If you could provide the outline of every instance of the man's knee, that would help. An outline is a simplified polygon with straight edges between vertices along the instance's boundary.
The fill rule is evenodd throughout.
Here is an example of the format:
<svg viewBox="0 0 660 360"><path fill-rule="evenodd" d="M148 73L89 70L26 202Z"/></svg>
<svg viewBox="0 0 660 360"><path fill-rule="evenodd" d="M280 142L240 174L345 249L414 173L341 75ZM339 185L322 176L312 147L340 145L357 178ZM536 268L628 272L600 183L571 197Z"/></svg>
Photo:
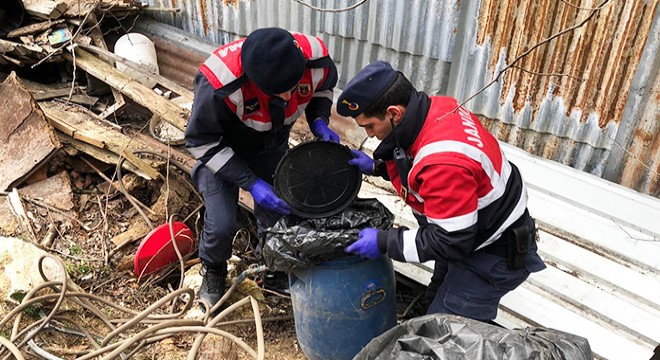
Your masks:
<svg viewBox="0 0 660 360"><path fill-rule="evenodd" d="M462 316L473 319L486 322L495 318L497 314L498 305L501 298L501 294L489 294L490 296L477 296L454 289L440 289L437 293L426 314L443 313L452 314Z"/></svg>
<svg viewBox="0 0 660 360"><path fill-rule="evenodd" d="M230 220L228 217L216 216L206 216L203 227L205 239L211 241L231 241L238 228L238 224L235 218Z"/></svg>

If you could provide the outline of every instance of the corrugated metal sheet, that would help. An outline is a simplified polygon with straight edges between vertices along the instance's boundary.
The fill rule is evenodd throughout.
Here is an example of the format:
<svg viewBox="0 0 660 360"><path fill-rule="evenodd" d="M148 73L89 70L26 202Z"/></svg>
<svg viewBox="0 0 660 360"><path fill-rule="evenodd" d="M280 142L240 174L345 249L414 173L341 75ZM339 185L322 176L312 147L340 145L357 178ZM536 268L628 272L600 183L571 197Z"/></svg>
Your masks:
<svg viewBox="0 0 660 360"><path fill-rule="evenodd" d="M246 36L257 28L275 26L319 36L327 43L330 52L340 71L339 86L343 86L351 77L367 64L378 59L389 61L407 74L416 86L435 93L446 93L457 22L458 1L446 0L398 0L370 1L350 12L333 13L319 12L291 0L234 1L184 0L150 0L150 5L162 7L179 7L183 10L178 14L163 13L154 17L158 20L167 23L221 44ZM325 1L315 0L308 3L312 6L333 9L348 7L356 2L343 0Z"/></svg>
<svg viewBox="0 0 660 360"><path fill-rule="evenodd" d="M536 154L656 196L660 196L660 179L658 175L660 148L656 124L657 92L658 53L660 49L658 37L659 0L611 1L586 25L540 47L518 64L521 69L510 69L499 81L468 103L466 107L481 116L490 131L503 140ZM407 75L415 86L431 94L448 94L462 101L474 94L520 54L543 39L584 19L591 11L567 5L571 3L584 8L595 8L600 0L545 0L526 2L511 0L458 1L452 0L371 0L351 11L336 13L318 12L291 0L148 0L151 5L162 7L180 7L180 14L162 13L156 18L220 44L245 36L258 27L276 26L320 36L327 44L340 72L340 88L362 67L377 59L387 60ZM308 0L309 5L324 8L342 8L355 4L354 0ZM541 76L537 74L564 74L568 76Z"/></svg>
<svg viewBox="0 0 660 360"><path fill-rule="evenodd" d="M605 172L603 177L660 198L660 115L659 111L660 107L660 58L657 54L660 50L660 15L656 15L643 53L628 96L628 102L624 111L617 135L615 145L612 149ZM660 5L656 11L660 14Z"/></svg>
<svg viewBox="0 0 660 360"><path fill-rule="evenodd" d="M626 181L619 181L640 191L659 196L657 170L641 164L660 157L659 149L644 152L643 156L613 157L610 152L615 147L641 146L649 142L616 137L623 122L634 128L653 121L656 116L641 112L638 119L623 119L636 74L645 74L644 82L653 81L658 67L657 61L640 61L644 52L657 54L657 26L653 25L658 16L658 1L635 0L623 2L611 1L585 25L538 48L509 70L493 85L466 105L472 112L485 116L484 123L501 139L533 153L599 176L603 175L607 166L617 169L629 166L638 170L636 174L628 173ZM564 1L553 0L530 2L485 0L481 2L462 2L456 53L452 64L449 94L460 100L466 99L477 92L530 47L558 32L582 21L591 11L570 6ZM595 8L600 1L571 1L582 8ZM640 132L641 128L631 132L631 137ZM538 74L563 74L558 76ZM650 137L657 137L657 130Z"/></svg>

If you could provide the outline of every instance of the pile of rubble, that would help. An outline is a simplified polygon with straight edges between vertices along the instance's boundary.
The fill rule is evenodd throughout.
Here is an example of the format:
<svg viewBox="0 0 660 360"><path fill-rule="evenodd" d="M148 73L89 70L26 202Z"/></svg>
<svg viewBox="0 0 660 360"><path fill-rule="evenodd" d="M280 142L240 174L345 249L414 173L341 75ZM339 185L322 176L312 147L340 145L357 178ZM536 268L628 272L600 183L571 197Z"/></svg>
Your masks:
<svg viewBox="0 0 660 360"><path fill-rule="evenodd" d="M7 0L0 11L0 65L13 64L17 66L35 66L48 61L61 61L65 54L65 48L75 43L81 44L102 46L103 38L97 25L107 17L120 18L136 14L140 8L140 4L130 0L24 0L21 8L20 0Z"/></svg>
<svg viewBox="0 0 660 360"><path fill-rule="evenodd" d="M157 313L168 311L149 304L171 302L170 310L181 309L170 316L174 328L195 299L190 284L198 280L199 265L194 250L175 263L143 278L134 271L135 251L140 241L157 226L176 221L183 221L197 234L200 229L200 211L203 202L190 183L190 171L195 161L181 145L193 98L191 90L159 75L157 68L129 60L112 51L120 38L127 36L129 42L140 41L142 35L130 31L143 7L133 0L1 0L0 5L0 124L0 245L0 268L7 270L0 275L0 330L7 331L11 319L15 324L11 335L0 336L0 357L8 350L15 355L25 351L43 352L39 347L50 342L36 333L23 331L69 311L69 304L62 308L41 298L31 299L33 292L44 293L46 278L60 282L49 287L56 289L68 282L65 297L78 305L86 295L119 301L109 311L114 317L119 305ZM65 323L74 324L84 317L92 333L107 334L107 342L114 342L98 353L111 352L120 342L114 343L115 320L101 316L107 312L87 304ZM52 353L84 355L99 347L91 340L88 344L46 349ZM48 255L62 260L62 265L44 272L41 258ZM239 253L233 273L236 277L247 268L246 255ZM251 305L259 321L259 309L255 300L244 298L241 304ZM36 307L35 318L20 317L20 310ZM251 237L236 240L239 249L250 249ZM257 289L247 293L262 302L263 296ZM251 355L257 358L257 352L238 342ZM243 284L254 290L256 283L246 280ZM259 357L263 359L263 338L259 344ZM141 330L151 325L148 319L140 323ZM178 282L186 268L186 284ZM198 311L185 316L209 316ZM276 311L264 304L266 314ZM211 319L196 320L201 326ZM227 348L227 354L235 353L237 349ZM7 346L6 339L18 347Z"/></svg>
<svg viewBox="0 0 660 360"><path fill-rule="evenodd" d="M21 189L24 200L34 193L34 198L58 212L66 213L72 211L71 190L67 179L71 177L79 189L84 188L85 179L75 172L70 177L50 174L47 162L64 148L66 154L84 153L85 167L105 178L111 187L119 188L117 182L104 175L107 166L122 163L123 168L149 181L163 178L158 170L163 168L162 163L175 161L183 172L189 171L194 161L183 149L172 149L169 145L180 144L192 101L193 95L191 91L161 76L154 70L116 55L108 49L102 29L105 21L126 32L119 20L134 19L142 5L132 0L25 0L19 12L11 7L14 2L20 5L22 0L11 0L0 7L0 82L0 119L3 123L0 133L0 190L14 200L11 211L7 210L9 203L0 202L0 230L3 235L13 235L20 231L37 240L27 215L22 217L21 203L16 188ZM127 109L149 116L148 122L152 137L129 126L119 126L117 115ZM112 241L118 245L141 238L149 228L144 225L139 229ZM55 73L59 75L58 81L40 82L38 76L30 76L48 67L49 79ZM166 211L159 215L147 205L141 204L151 216L162 222ZM94 165L87 159L98 160Z"/></svg>
<svg viewBox="0 0 660 360"><path fill-rule="evenodd" d="M201 207L200 198L189 182L189 173L195 160L180 145L194 95L191 91L159 75L157 70L126 59L109 50L118 36L139 38L140 34L127 34L130 30L125 24L134 24L143 5L132 0L7 0L0 3L0 123L0 236L18 236L43 249L70 255L68 250L78 239L91 238L104 249L86 258L100 257L104 266L114 268L130 267L136 244L157 225L167 223L171 214L194 215ZM118 207L117 215L126 221L118 221L107 213L112 206ZM96 202L98 207L92 216L90 209Z"/></svg>

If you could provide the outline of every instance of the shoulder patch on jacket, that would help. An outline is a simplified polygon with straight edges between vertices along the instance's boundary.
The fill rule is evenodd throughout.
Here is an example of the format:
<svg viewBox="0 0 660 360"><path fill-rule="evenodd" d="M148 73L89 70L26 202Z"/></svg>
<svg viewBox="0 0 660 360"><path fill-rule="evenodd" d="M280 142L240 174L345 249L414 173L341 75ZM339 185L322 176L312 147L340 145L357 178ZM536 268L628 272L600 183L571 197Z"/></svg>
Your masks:
<svg viewBox="0 0 660 360"><path fill-rule="evenodd" d="M249 99L244 101L244 113L246 114L254 112L260 109L260 105L259 100L258 98L252 98L254 99Z"/></svg>
<svg viewBox="0 0 660 360"><path fill-rule="evenodd" d="M311 88L311 84L307 83L300 83L297 88L297 90L300 96L305 97L306 97L310 96L312 91Z"/></svg>

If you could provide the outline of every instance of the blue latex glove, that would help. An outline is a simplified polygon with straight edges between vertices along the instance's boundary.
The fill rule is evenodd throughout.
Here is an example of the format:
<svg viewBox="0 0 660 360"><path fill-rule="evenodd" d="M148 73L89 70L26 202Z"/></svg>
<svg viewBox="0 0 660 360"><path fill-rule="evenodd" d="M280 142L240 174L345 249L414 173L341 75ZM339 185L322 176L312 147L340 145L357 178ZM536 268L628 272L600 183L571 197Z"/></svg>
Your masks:
<svg viewBox="0 0 660 360"><path fill-rule="evenodd" d="M275 194L271 185L260 179L256 181L249 190L255 202L259 205L269 210L274 211L283 215L287 215L290 213L290 209L289 205Z"/></svg>
<svg viewBox="0 0 660 360"><path fill-rule="evenodd" d="M348 160L348 164L358 167L361 172L365 174L369 175L373 174L374 170L374 160L362 151L356 150L351 150L355 159Z"/></svg>
<svg viewBox="0 0 660 360"><path fill-rule="evenodd" d="M324 141L331 141L336 143L340 143L340 139L338 135L328 127L325 120L321 118L317 118L312 124L311 128L311 132L318 138Z"/></svg>
<svg viewBox="0 0 660 360"><path fill-rule="evenodd" d="M383 255L378 248L377 241L378 230L375 228L366 228L359 233L359 237L356 242L345 248L345 252L356 254L368 259L374 259Z"/></svg>

